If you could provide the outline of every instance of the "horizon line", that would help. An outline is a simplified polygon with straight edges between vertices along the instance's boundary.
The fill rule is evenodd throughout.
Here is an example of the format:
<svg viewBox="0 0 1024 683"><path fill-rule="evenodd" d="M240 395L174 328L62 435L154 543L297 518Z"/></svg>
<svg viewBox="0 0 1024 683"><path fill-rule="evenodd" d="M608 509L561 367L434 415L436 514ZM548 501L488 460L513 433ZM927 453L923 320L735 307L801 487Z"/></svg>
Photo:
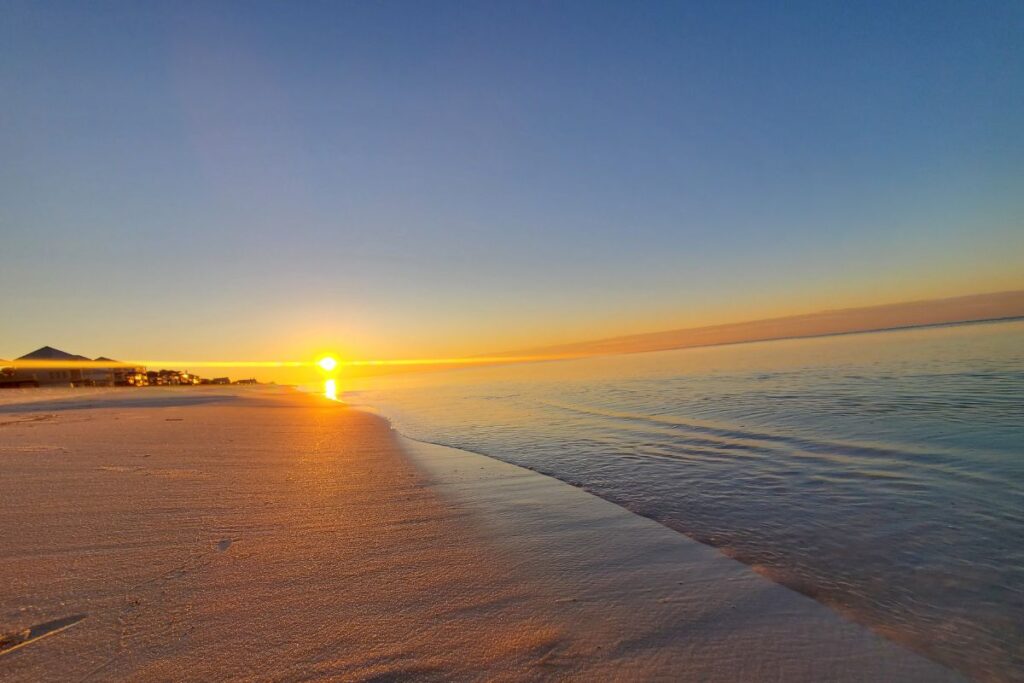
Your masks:
<svg viewBox="0 0 1024 683"><path fill-rule="evenodd" d="M694 348L900 330L961 324L1005 321L1024 318L1024 289L999 292L838 309L740 322L635 334L530 349L516 352L459 357L370 359L336 359L339 367L368 368L512 364ZM316 368L319 360L122 360L14 359L0 362L0 368L106 368L163 366L170 368L248 368L261 369ZM856 316L895 311L918 319L909 322L875 325L863 321L857 326ZM777 325L803 325L818 323L825 327L781 332ZM970 300L975 306L954 316L950 307ZM725 335L718 338L700 339L716 332ZM837 316L846 316L838 322L833 319ZM998 313L992 306L1005 309ZM745 332L753 336L739 338Z"/></svg>

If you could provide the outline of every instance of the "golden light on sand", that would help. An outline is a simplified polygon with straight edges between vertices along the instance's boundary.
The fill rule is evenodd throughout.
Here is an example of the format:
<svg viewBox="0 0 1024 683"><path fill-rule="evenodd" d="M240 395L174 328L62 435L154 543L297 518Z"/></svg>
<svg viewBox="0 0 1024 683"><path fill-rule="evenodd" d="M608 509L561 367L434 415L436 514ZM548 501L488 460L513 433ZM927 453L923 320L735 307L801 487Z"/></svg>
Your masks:
<svg viewBox="0 0 1024 683"><path fill-rule="evenodd" d="M332 378L324 381L324 395L328 400L338 401L336 380Z"/></svg>
<svg viewBox="0 0 1024 683"><path fill-rule="evenodd" d="M331 372L336 369L338 365L338 361L334 357L330 356L326 356L321 358L317 361L317 365L326 372Z"/></svg>

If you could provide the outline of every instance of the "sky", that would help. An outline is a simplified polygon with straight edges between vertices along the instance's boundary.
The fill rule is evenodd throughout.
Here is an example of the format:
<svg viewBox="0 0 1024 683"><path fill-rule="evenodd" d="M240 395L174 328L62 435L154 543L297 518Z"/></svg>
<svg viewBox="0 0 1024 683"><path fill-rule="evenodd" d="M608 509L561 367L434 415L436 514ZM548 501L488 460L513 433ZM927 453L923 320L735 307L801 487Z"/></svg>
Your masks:
<svg viewBox="0 0 1024 683"><path fill-rule="evenodd" d="M128 358L305 359L329 349L345 357L382 358L466 355L848 307L1024 288L1024 3L1011 2L699 2L243 2L58 3L6 0L0 7L0 357L13 357L47 344L85 355Z"/></svg>

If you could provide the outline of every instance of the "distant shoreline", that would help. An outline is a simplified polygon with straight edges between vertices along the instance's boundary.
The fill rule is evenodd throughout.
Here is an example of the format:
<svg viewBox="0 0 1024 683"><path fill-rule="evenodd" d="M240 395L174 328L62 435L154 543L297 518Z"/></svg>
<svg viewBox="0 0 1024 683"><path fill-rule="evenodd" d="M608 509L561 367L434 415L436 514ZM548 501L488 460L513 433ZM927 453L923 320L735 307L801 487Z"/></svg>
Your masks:
<svg viewBox="0 0 1024 683"><path fill-rule="evenodd" d="M629 355L706 348L710 348L806 339L815 339L895 332L934 328L1003 323L1017 321L1024 321L1024 314L999 318L916 324L912 325L829 333L756 339L741 341L715 343L681 347L629 352L624 352L617 354L600 354L609 356L614 355ZM581 356L580 359L598 357L599 356Z"/></svg>
<svg viewBox="0 0 1024 683"><path fill-rule="evenodd" d="M560 355L568 357L588 357L675 350L781 340L837 336L980 323L1005 322L1024 318L1024 289L1005 292L890 304L880 306L840 309L797 315L612 337L589 341L531 348L517 353Z"/></svg>

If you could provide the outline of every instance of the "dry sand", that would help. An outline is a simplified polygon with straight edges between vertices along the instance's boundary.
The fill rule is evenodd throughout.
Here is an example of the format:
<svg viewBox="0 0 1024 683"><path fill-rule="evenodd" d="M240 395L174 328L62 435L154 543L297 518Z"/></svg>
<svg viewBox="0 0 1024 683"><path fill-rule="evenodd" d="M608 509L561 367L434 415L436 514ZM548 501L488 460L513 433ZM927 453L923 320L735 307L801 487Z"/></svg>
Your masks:
<svg viewBox="0 0 1024 683"><path fill-rule="evenodd" d="M286 389L116 390L24 405L7 396L0 405L0 498L3 514L0 568L0 679L15 681L72 680L540 679L635 680L956 680L956 675L845 620L825 607L768 581L710 548L556 480L474 454L404 441L376 416Z"/></svg>

